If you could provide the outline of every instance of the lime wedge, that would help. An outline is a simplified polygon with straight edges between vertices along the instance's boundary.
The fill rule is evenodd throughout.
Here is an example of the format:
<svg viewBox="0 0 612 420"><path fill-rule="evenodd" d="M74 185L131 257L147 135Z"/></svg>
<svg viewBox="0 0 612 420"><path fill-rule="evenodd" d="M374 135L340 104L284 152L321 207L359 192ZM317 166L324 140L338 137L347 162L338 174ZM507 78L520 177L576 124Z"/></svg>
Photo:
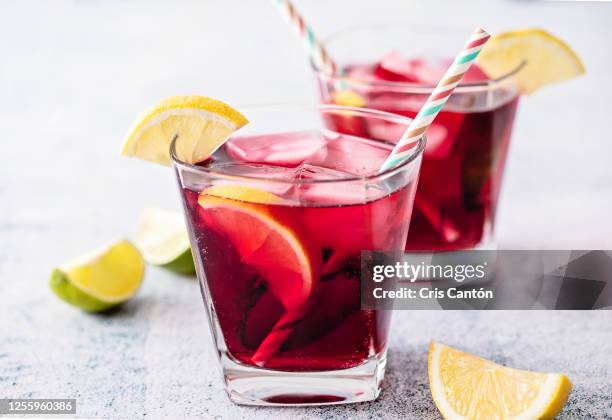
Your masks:
<svg viewBox="0 0 612 420"><path fill-rule="evenodd" d="M121 240L63 265L53 270L50 280L50 286L53 292L61 299L83 310L90 312L99 312L121 304L135 295L141 284L144 274L144 262L140 253L128 240Z"/></svg>
<svg viewBox="0 0 612 420"><path fill-rule="evenodd" d="M173 212L154 207L149 207L142 212L137 226L136 239L136 244L141 251L146 262L180 274L191 275L195 273L195 266L191 251L189 239L183 216L177 212Z"/></svg>

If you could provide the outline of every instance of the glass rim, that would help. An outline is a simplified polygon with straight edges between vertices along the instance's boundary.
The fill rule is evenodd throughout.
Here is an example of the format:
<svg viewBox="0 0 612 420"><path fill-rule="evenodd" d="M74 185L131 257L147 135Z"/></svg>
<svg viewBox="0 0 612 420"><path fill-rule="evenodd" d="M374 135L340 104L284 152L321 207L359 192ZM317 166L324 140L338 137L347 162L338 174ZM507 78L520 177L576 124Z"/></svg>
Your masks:
<svg viewBox="0 0 612 420"><path fill-rule="evenodd" d="M366 80L348 76L336 75L332 74L327 70L319 66L311 59L309 59L310 65L312 69L318 76L330 81L338 81L347 85L384 87L392 90L396 90L409 93L429 93L435 88L435 84L430 84L410 82L371 80ZM528 64L525 60L501 76L493 79L480 81L462 83L456 87L455 92L472 92L482 90L492 89L516 75ZM406 28L406 23L392 22L370 24L356 25L341 29L324 38L322 42L325 47L331 42L350 33L362 30L371 30L391 28ZM429 26L421 24L411 24L410 27L416 27L420 29L435 28L448 31L448 28L441 28L433 25Z"/></svg>
<svg viewBox="0 0 612 420"><path fill-rule="evenodd" d="M337 183L339 184L358 181L368 181L386 179L400 172L414 161L425 150L426 138L424 133L420 138L409 157L399 164L379 173L360 176L356 175L335 179L292 179L288 180L272 178L261 175L238 175L182 161L176 154L176 143L179 138L175 135L170 144L169 149L171 159L175 167L183 167L207 176L236 181L259 182L278 184L290 184L294 185L309 184ZM310 105L279 103L263 104L236 106L241 109L261 109L279 107L320 111L354 112L382 117L398 123L410 123L413 119L399 115L373 109L329 104Z"/></svg>

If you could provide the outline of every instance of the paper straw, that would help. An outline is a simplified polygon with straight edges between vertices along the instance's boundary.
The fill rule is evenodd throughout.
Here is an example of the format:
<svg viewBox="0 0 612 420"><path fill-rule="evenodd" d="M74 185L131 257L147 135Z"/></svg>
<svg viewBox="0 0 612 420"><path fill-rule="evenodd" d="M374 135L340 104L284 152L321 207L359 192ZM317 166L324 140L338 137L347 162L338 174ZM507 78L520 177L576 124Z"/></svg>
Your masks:
<svg viewBox="0 0 612 420"><path fill-rule="evenodd" d="M382 172L399 164L410 156L413 148L433 121L475 60L490 36L483 28L476 28L470 37L465 46L455 59L418 113L381 167L379 172Z"/></svg>
<svg viewBox="0 0 612 420"><path fill-rule="evenodd" d="M298 35L303 42L311 58L317 67L324 70L332 75L336 73L338 67L331 58L322 44L316 37L311 28L306 24L304 19L297 11L295 7L290 0L271 0L287 19Z"/></svg>

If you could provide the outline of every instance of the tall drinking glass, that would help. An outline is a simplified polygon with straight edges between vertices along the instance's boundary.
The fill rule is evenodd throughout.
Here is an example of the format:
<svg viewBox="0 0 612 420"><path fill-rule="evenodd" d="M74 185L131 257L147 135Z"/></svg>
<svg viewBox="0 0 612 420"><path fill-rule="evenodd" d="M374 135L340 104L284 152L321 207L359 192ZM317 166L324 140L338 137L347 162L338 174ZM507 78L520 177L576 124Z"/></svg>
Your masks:
<svg viewBox="0 0 612 420"><path fill-rule="evenodd" d="M505 163L519 97L515 76L520 70L520 66L498 79L490 80L476 63L472 67L427 132L428 141L424 156L406 250L455 250L489 246L492 239L496 211ZM340 76L334 76L314 66L323 103L346 103L381 110L410 117L414 117L460 49L464 34L441 29L406 24L398 25L384 25L349 29L330 37L325 46L340 68ZM369 135L355 125L351 131L357 135Z"/></svg>
<svg viewBox="0 0 612 420"><path fill-rule="evenodd" d="M394 134L405 130L410 122L408 118L379 111L327 105L314 107L288 106L245 107L240 109L252 122L239 131L207 161L197 166L179 161L174 150L181 138L174 140L171 152L182 198L199 280L228 395L235 403L263 405L334 404L372 400L378 396L384 372L391 314L387 311L361 309L360 300L360 251L365 250L402 251L406 240L424 143L424 137L405 163L378 175L377 170L393 147ZM377 127L366 136L352 136L341 127L354 124Z"/></svg>

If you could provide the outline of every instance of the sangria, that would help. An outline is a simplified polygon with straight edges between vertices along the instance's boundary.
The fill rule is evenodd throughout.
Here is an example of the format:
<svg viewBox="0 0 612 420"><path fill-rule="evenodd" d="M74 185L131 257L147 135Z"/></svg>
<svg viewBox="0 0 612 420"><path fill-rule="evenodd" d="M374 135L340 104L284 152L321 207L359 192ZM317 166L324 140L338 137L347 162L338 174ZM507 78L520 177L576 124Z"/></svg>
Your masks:
<svg viewBox="0 0 612 420"><path fill-rule="evenodd" d="M211 158L199 165L191 165L174 159L203 295L206 303L229 394L235 402L249 404L318 404L363 401L376 398L384 370L391 312L360 309L360 257L363 250L401 251L405 244L416 186L424 140L416 147L411 158L399 166L381 174L377 171L411 120L383 112L322 105L313 109L298 107L261 107L242 110L253 122L234 134ZM356 125L364 127L362 135L356 136L342 128Z"/></svg>
<svg viewBox="0 0 612 420"><path fill-rule="evenodd" d="M456 250L486 246L491 239L504 168L519 98L519 94L514 77L520 66L499 80L490 80L476 63L470 69L443 109L426 132L428 140L423 161L406 250ZM382 110L409 117L414 117L452 61L453 54L444 55L444 51L454 52L462 38L447 36L445 32L385 25L385 26L345 31L330 39L327 46L331 54L338 59L341 66L340 76L333 76L320 69L315 69L323 102L347 104ZM353 134L360 136L359 127L353 127Z"/></svg>

